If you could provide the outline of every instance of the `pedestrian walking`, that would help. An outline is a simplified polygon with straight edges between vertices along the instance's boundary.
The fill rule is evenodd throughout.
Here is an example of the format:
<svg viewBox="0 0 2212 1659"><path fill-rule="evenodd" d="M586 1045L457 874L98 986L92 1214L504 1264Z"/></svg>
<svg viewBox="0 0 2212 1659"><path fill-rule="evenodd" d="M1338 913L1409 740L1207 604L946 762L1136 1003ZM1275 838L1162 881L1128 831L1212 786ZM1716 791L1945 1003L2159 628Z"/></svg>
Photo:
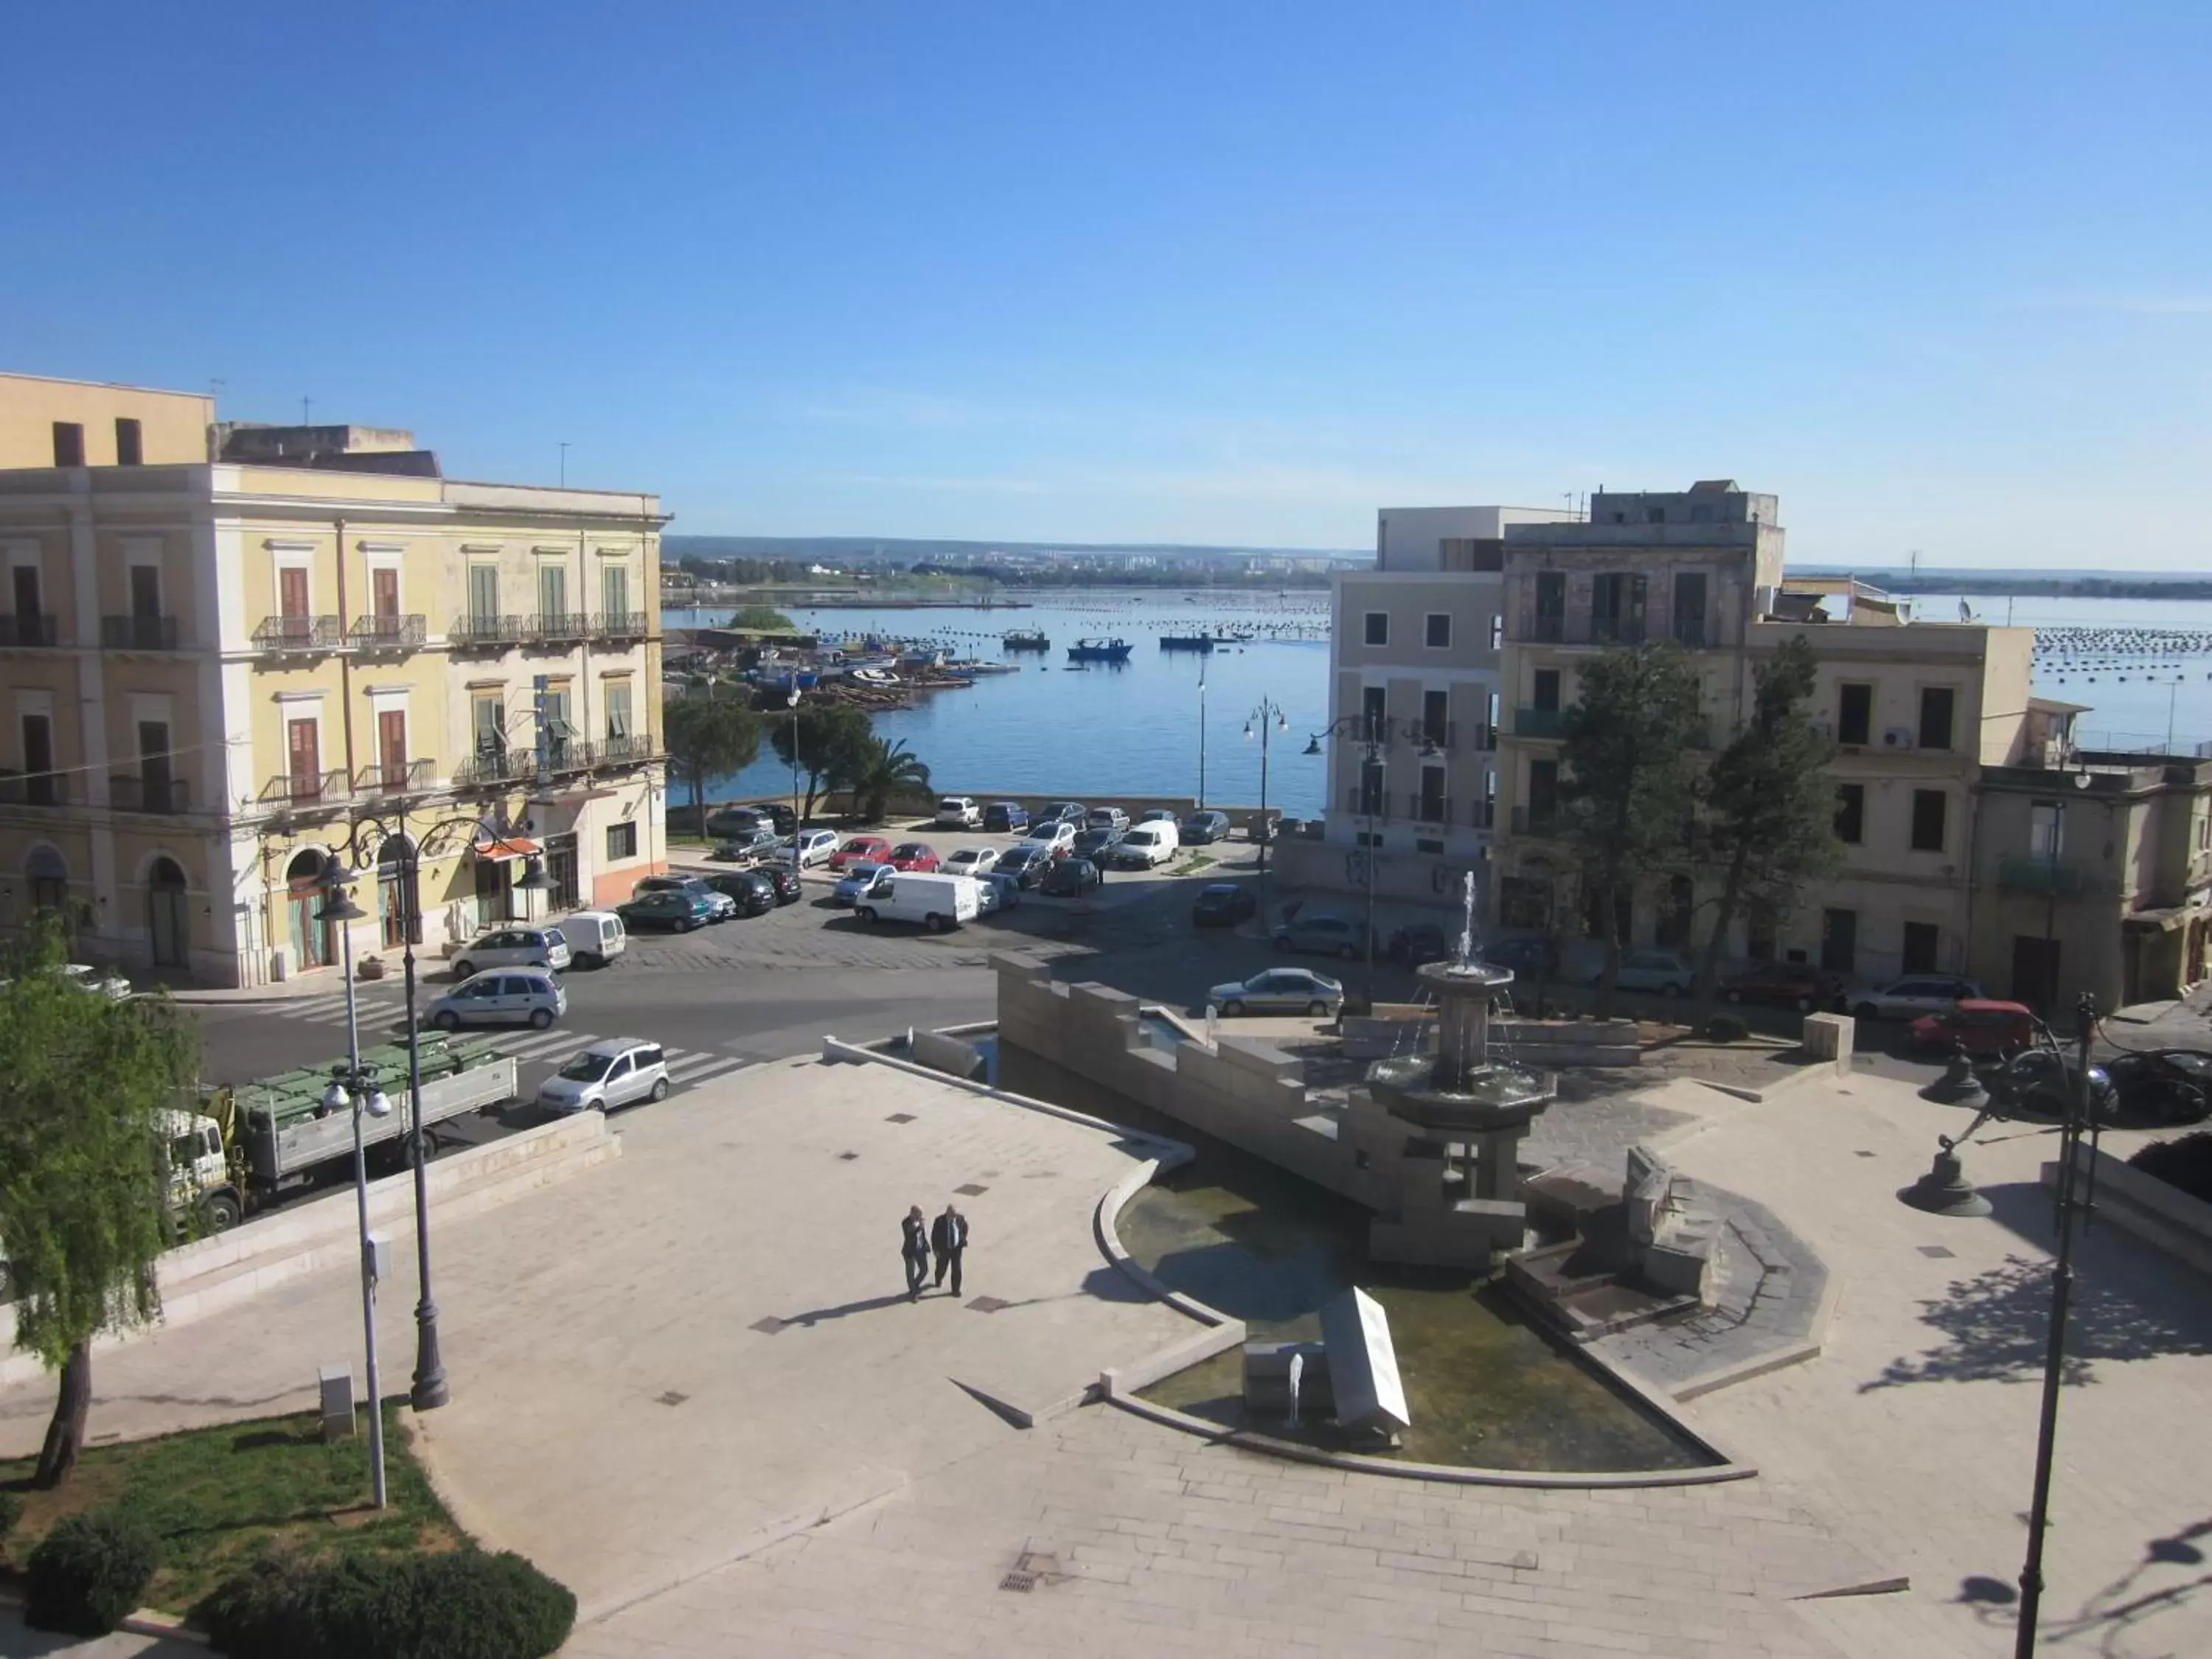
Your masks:
<svg viewBox="0 0 2212 1659"><path fill-rule="evenodd" d="M902 1223L902 1255L904 1261L909 1301L918 1299L927 1279L929 1265L929 1225L920 1206L913 1206Z"/></svg>
<svg viewBox="0 0 2212 1659"><path fill-rule="evenodd" d="M932 1225L930 1242L937 1255L935 1284L942 1285L950 1272L951 1294L957 1297L961 1294L963 1260L969 1238L969 1222L950 1203Z"/></svg>

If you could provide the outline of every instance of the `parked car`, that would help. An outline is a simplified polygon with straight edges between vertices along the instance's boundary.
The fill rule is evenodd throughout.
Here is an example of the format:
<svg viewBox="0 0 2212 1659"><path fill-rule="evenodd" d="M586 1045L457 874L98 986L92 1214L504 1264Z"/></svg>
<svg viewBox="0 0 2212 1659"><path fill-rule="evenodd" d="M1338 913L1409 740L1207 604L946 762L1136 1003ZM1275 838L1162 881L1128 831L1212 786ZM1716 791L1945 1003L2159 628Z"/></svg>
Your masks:
<svg viewBox="0 0 2212 1659"><path fill-rule="evenodd" d="M1109 824L1083 828L1074 837L1070 846L1071 855L1099 863L1122 839L1123 832Z"/></svg>
<svg viewBox="0 0 2212 1659"><path fill-rule="evenodd" d="M1231 927L1256 914L1256 902L1250 890L1236 883L1212 883L1202 888L1194 903L1192 916L1194 927Z"/></svg>
<svg viewBox="0 0 2212 1659"><path fill-rule="evenodd" d="M1317 1017L1335 1016L1340 1010L1345 991L1340 981L1303 968L1272 968L1243 981L1217 985L1207 993L1207 1000L1226 1018L1249 1012L1301 1012Z"/></svg>
<svg viewBox="0 0 2212 1659"><path fill-rule="evenodd" d="M1049 802L1032 817L1032 834L1039 828L1056 823L1066 822L1079 825L1086 817L1088 809L1083 803L1072 801Z"/></svg>
<svg viewBox="0 0 2212 1659"><path fill-rule="evenodd" d="M1137 815L1134 820L1134 824L1140 825L1150 823L1163 822L1173 824L1177 822L1177 815L1170 809L1149 809Z"/></svg>
<svg viewBox="0 0 2212 1659"><path fill-rule="evenodd" d="M1087 859L1072 856L1055 860L1047 871L1040 884L1041 891L1048 896L1067 897L1081 896L1098 886L1102 878L1097 866Z"/></svg>
<svg viewBox="0 0 2212 1659"><path fill-rule="evenodd" d="M988 846L961 848L943 862L947 873L979 877L988 874L996 867L1000 856L1000 849Z"/></svg>
<svg viewBox="0 0 2212 1659"><path fill-rule="evenodd" d="M893 870L855 906L860 919L872 926L885 921L918 923L934 933L951 931L980 914L977 882L969 878L937 873Z"/></svg>
<svg viewBox="0 0 2212 1659"><path fill-rule="evenodd" d="M1339 917L1319 914L1301 915L1273 931L1273 947L1279 951L1334 955L1348 959L1359 956L1365 946L1365 934L1358 925Z"/></svg>
<svg viewBox="0 0 2212 1659"><path fill-rule="evenodd" d="M1012 879L1020 888L1035 888L1054 860L1051 848L1040 842L1024 842L1006 851L1000 858L994 872L994 875Z"/></svg>
<svg viewBox="0 0 2212 1659"><path fill-rule="evenodd" d="M2038 1046L2012 1054L1998 1066L1978 1071L1994 1107L2008 1111L2028 1111L2056 1118L2065 1116L2079 1090L2081 1073L2075 1056ZM2087 1072L2088 1104L2091 1121L2112 1122L2118 1115L2120 1103L2118 1091L2104 1066L2093 1064Z"/></svg>
<svg viewBox="0 0 2212 1659"><path fill-rule="evenodd" d="M694 892L708 903L710 911L709 921L717 922L733 919L738 913L734 900L708 886L704 878L695 875L670 875L646 878L634 884L633 896L655 891L685 890Z"/></svg>
<svg viewBox="0 0 2212 1659"><path fill-rule="evenodd" d="M1126 830L1129 824L1129 817L1126 811L1119 806L1106 805L1091 808L1084 817L1084 823L1087 829L1109 828L1117 831Z"/></svg>
<svg viewBox="0 0 2212 1659"><path fill-rule="evenodd" d="M118 1000L126 1000L133 994L128 979L87 964L66 963L61 970L64 982L73 988Z"/></svg>
<svg viewBox="0 0 2212 1659"><path fill-rule="evenodd" d="M888 861L896 868L902 872L924 873L936 872L940 868L941 861L936 851L928 842L909 842L894 846Z"/></svg>
<svg viewBox="0 0 2212 1659"><path fill-rule="evenodd" d="M1768 961L1754 963L1719 977L1717 987L1724 1000L1733 1004L1750 1004L1793 1008L1801 1012L1835 1006L1844 995L1844 987L1836 976L1808 963Z"/></svg>
<svg viewBox="0 0 2212 1659"><path fill-rule="evenodd" d="M2198 1123L2212 1115L2212 1054L2190 1048L2124 1051L2104 1063L2117 1091L2118 1105L2131 1116L2145 1116L2172 1124Z"/></svg>
<svg viewBox="0 0 2212 1659"><path fill-rule="evenodd" d="M640 1101L665 1099L672 1087L664 1051L659 1044L644 1039L624 1037L594 1042L562 1066L556 1074L540 1085L536 1103L542 1109L559 1113L576 1113L589 1109L611 1110Z"/></svg>
<svg viewBox="0 0 2212 1659"><path fill-rule="evenodd" d="M521 926L495 929L482 934L461 949L453 958L453 970L455 980L466 980L483 969L512 966L537 967L559 971L570 967L571 951L564 934L558 927L548 926Z"/></svg>
<svg viewBox="0 0 2212 1659"><path fill-rule="evenodd" d="M1076 840L1078 832L1074 823L1064 818L1033 823L1024 845L1042 846L1054 858L1065 856Z"/></svg>
<svg viewBox="0 0 2212 1659"><path fill-rule="evenodd" d="M752 804L746 809L766 819L769 826L780 836L790 836L797 827L797 814L789 804L782 801L765 801Z"/></svg>
<svg viewBox="0 0 2212 1659"><path fill-rule="evenodd" d="M977 893L979 914L989 914L1018 908L1022 886L1018 878L994 870L979 878Z"/></svg>
<svg viewBox="0 0 2212 1659"><path fill-rule="evenodd" d="M764 915L776 907L776 896L774 881L762 871L719 872L706 878L709 888L729 897L736 906L738 915L749 918Z"/></svg>
<svg viewBox="0 0 2212 1659"><path fill-rule="evenodd" d="M832 890L831 897L833 904L848 908L855 906L860 898L871 892L892 867L887 863L861 862L848 866Z"/></svg>
<svg viewBox="0 0 2212 1659"><path fill-rule="evenodd" d="M985 808L982 828L988 832L1015 834L1027 831L1031 818L1026 808L1017 802L999 801L992 803Z"/></svg>
<svg viewBox="0 0 2212 1659"><path fill-rule="evenodd" d="M576 911L563 916L559 927L570 945L573 961L579 966L601 968L610 965L627 951L627 932L619 916L611 911Z"/></svg>
<svg viewBox="0 0 2212 1659"><path fill-rule="evenodd" d="M762 809L748 806L728 806L711 811L704 819L703 829L709 839L729 840L748 837L761 830L775 829L773 818Z"/></svg>
<svg viewBox="0 0 2212 1659"><path fill-rule="evenodd" d="M783 843L773 829L764 824L749 834L725 838L719 842L710 855L715 861L739 861L763 858L778 853Z"/></svg>
<svg viewBox="0 0 2212 1659"><path fill-rule="evenodd" d="M1441 925L1425 922L1410 924L1395 930L1385 942L1385 952L1391 960L1412 969L1431 963L1450 959L1454 949Z"/></svg>
<svg viewBox="0 0 2212 1659"><path fill-rule="evenodd" d="M1912 1018L1920 1015L1948 1012L1963 1000L1984 1000L1984 993L1976 982L1948 975L1908 975L1874 989L1850 994L1850 1011L1856 1019Z"/></svg>
<svg viewBox="0 0 2212 1659"><path fill-rule="evenodd" d="M1148 870L1172 861L1180 849L1177 826L1171 818L1137 823L1123 834L1109 850L1109 858L1114 868Z"/></svg>
<svg viewBox="0 0 2212 1659"><path fill-rule="evenodd" d="M1480 959L1494 966L1510 969L1517 977L1532 979L1558 975L1560 963L1555 940L1543 935L1523 935L1484 940L1479 952Z"/></svg>
<svg viewBox="0 0 2212 1659"><path fill-rule="evenodd" d="M1962 998L1950 1009L1914 1018L1909 1029L1914 1047L1946 1054L1960 1047L1975 1057L2007 1056L2036 1046L2039 1032L2036 1016L2021 1003L1976 998Z"/></svg>
<svg viewBox="0 0 2212 1659"><path fill-rule="evenodd" d="M982 808L973 798L963 796L947 796L939 799L936 805L933 822L938 828L960 830L981 828L983 821Z"/></svg>
<svg viewBox="0 0 2212 1659"><path fill-rule="evenodd" d="M1231 831L1231 823L1226 814L1211 810L1196 811L1184 817L1178 825L1179 838L1186 845L1203 845L1226 839Z"/></svg>
<svg viewBox="0 0 2212 1659"><path fill-rule="evenodd" d="M523 1024L543 1030L567 1012L566 993L550 971L541 969L501 969L479 973L429 1003L424 1013L429 1025L448 1032L465 1024Z"/></svg>
<svg viewBox="0 0 2212 1659"><path fill-rule="evenodd" d="M714 921L714 907L705 896L687 890L677 889L643 893L617 907L615 911L627 928L635 931L651 929L688 933Z"/></svg>
<svg viewBox="0 0 2212 1659"><path fill-rule="evenodd" d="M1696 968L1685 953L1670 949L1634 948L1623 952L1615 983L1618 989L1634 992L1656 993L1671 997L1685 996L1695 981ZM1599 983L1603 972L1601 960L1595 971L1588 977L1589 984Z"/></svg>
<svg viewBox="0 0 2212 1659"><path fill-rule="evenodd" d="M844 871L855 862L889 862L891 847L887 839L880 836L857 835L847 837L830 857L829 865L833 871Z"/></svg>
<svg viewBox="0 0 2212 1659"><path fill-rule="evenodd" d="M789 848L791 860L801 870L829 863L840 844L836 832L825 830L811 830L800 832L791 839Z"/></svg>
<svg viewBox="0 0 2212 1659"><path fill-rule="evenodd" d="M799 873L787 863L777 863L761 867L754 872L768 878L775 889L776 904L780 906L796 902L803 895L803 887Z"/></svg>

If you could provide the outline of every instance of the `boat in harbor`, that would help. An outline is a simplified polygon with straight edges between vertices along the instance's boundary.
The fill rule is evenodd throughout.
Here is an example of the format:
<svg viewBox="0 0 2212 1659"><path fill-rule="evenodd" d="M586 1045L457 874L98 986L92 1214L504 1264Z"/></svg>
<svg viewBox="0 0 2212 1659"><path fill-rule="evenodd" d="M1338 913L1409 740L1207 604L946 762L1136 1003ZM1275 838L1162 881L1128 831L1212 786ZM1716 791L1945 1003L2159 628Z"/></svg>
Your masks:
<svg viewBox="0 0 2212 1659"><path fill-rule="evenodd" d="M1224 632L1192 635L1166 635L1162 636L1159 642L1162 649L1204 652L1210 653L1218 647L1249 643L1254 636L1248 633Z"/></svg>
<svg viewBox="0 0 2212 1659"><path fill-rule="evenodd" d="M1128 661L1133 647L1121 638L1081 640L1068 648L1068 659L1074 663L1098 662L1124 664Z"/></svg>
<svg viewBox="0 0 2212 1659"><path fill-rule="evenodd" d="M1009 652L1048 652L1050 647L1050 640L1041 629L1012 630L1001 636L1002 648Z"/></svg>

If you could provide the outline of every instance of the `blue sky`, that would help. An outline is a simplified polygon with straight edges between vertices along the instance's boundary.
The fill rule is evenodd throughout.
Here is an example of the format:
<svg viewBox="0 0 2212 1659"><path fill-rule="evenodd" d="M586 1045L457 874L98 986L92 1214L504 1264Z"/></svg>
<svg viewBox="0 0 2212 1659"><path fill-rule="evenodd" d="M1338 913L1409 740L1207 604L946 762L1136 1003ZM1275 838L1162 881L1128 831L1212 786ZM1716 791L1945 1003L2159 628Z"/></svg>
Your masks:
<svg viewBox="0 0 2212 1659"><path fill-rule="evenodd" d="M195 388L220 379L224 414L406 423L460 476L550 480L565 440L572 481L660 490L681 531L1367 545L1377 507L1460 501L1549 504L1595 488L1673 488L1718 474L1778 494L1802 560L2196 569L2212 566L2197 485L2212 468L2212 123L2201 90L2212 27L2205 4L1275 4L583 5L17 8L8 24L9 143L0 175L0 367Z"/></svg>

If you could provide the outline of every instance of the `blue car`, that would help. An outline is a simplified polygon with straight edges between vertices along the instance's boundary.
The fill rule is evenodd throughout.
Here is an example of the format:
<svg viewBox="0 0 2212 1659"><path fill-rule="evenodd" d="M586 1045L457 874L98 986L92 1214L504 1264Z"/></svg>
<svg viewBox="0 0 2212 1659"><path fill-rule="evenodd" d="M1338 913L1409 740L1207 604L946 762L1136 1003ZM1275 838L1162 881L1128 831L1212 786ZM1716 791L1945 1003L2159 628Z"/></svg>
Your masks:
<svg viewBox="0 0 2212 1659"><path fill-rule="evenodd" d="M616 913L631 932L655 928L687 933L708 923L714 918L714 907L706 896L690 890L665 889L645 893L616 907Z"/></svg>
<svg viewBox="0 0 2212 1659"><path fill-rule="evenodd" d="M865 861L850 866L833 889L832 902L847 908L855 906L862 897L867 896L881 878L893 872L893 866L887 863Z"/></svg>
<svg viewBox="0 0 2212 1659"><path fill-rule="evenodd" d="M989 804L984 811L983 828L986 832L1018 834L1027 831L1030 819L1027 809L1019 803L999 801Z"/></svg>

